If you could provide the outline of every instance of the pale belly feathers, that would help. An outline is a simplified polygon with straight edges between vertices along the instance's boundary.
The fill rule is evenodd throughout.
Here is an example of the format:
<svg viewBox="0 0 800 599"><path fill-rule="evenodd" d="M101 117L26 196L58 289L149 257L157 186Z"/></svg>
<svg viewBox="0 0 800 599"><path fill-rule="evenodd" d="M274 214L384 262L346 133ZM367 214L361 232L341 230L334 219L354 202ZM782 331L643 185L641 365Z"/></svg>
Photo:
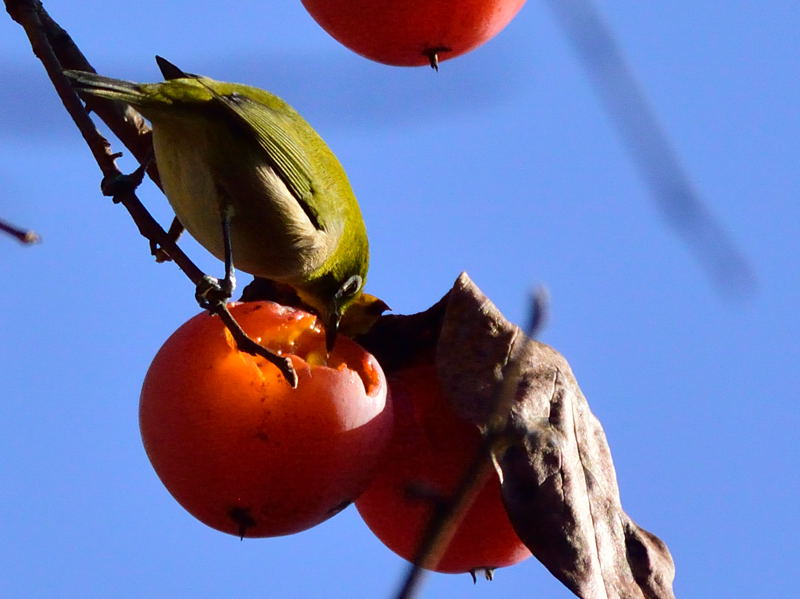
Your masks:
<svg viewBox="0 0 800 599"><path fill-rule="evenodd" d="M154 150L164 190L179 220L193 237L220 260L224 259L222 232L222 210L229 209L233 250L233 261L236 268L252 274L289 283L295 280L302 280L321 266L336 240L328 233L317 229L267 161L260 149L253 147L248 154L246 144L232 138L233 133L217 128L198 131L198 123L193 121L191 135L178 123L171 121L167 127L154 123ZM231 158L233 150L239 154ZM208 151L213 143L213 152Z"/></svg>

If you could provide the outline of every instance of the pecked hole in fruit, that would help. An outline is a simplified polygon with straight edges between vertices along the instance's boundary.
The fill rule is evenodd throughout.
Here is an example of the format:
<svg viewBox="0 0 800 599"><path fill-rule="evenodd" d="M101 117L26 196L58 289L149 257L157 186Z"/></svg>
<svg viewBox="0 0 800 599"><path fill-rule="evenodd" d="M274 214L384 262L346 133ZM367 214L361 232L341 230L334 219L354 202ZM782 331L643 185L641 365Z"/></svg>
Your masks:
<svg viewBox="0 0 800 599"><path fill-rule="evenodd" d="M358 371L358 373L364 385L365 391L371 397L380 387L380 377L378 371L371 362L366 362L363 368Z"/></svg>
<svg viewBox="0 0 800 599"><path fill-rule="evenodd" d="M270 350L281 355L292 354L307 360L307 356L312 352L319 352L324 346L324 334L321 326L315 317L309 315L297 321L307 321L296 323L297 322L283 323L270 333L268 337L261 336L255 337L255 341Z"/></svg>
<svg viewBox="0 0 800 599"><path fill-rule="evenodd" d="M305 360L309 365L314 366L327 366L328 357L324 350L312 350L305 356Z"/></svg>
<svg viewBox="0 0 800 599"><path fill-rule="evenodd" d="M372 358L365 358L363 351L357 348L349 338L341 336L341 342L337 343L332 354L328 355L325 345L325 331L320 321L315 315L288 307L275 305L269 307L279 318L278 322L273 321L271 326L248 331L254 341L277 355L292 356L296 369L308 371L309 375L314 368L327 367L340 371L349 370L356 374L361 381L366 395L373 396L381 389L382 379L379 369ZM228 345L240 360L250 363L260 374L257 379L263 381L265 376L277 372L274 366L262 357L253 356L243 352L238 352L233 337L226 329L224 333Z"/></svg>

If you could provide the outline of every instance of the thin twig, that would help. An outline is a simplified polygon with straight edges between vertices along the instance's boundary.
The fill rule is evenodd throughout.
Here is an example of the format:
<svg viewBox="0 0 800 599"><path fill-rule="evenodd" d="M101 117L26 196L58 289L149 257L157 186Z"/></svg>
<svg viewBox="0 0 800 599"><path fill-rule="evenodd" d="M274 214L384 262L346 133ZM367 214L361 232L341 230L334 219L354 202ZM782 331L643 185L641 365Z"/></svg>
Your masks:
<svg viewBox="0 0 800 599"><path fill-rule="evenodd" d="M196 266L176 243L178 234L173 226L167 233L144 206L135 194L135 189L141 181L145 168L155 183L160 184L152 159L152 147L149 129L135 110L118 102L98 100L87 103L131 151L142 166L130 175L124 175L115 164L119 154L112 152L110 143L99 133L82 102L63 73L64 67L94 71L69 35L47 13L39 0L5 0L6 9L13 20L22 26L28 37L34 53L42 63L60 99L81 133L103 174L101 186L103 193L126 208L142 236L149 240L152 248L158 248L160 259L165 252L196 286L206 278L205 274ZM224 300L208 306L209 311L219 316L229 329L241 351L264 357L278 367L293 387L297 386L297 375L289 358L274 355L249 337L230 314Z"/></svg>
<svg viewBox="0 0 800 599"><path fill-rule="evenodd" d="M536 290L530 299L528 331L521 331L515 343L509 350L508 359L502 370L502 381L492 402L492 408L480 447L464 472L456 488L449 498L438 498L413 561L409 567L399 589L395 595L395 599L411 599L417 591L425 573L423 564L435 563L445 550L477 494L492 473L493 456L501 451L508 442L506 431L520 376L521 366L514 358L516 343L528 343L540 332L548 312L548 295L543 287Z"/></svg>
<svg viewBox="0 0 800 599"><path fill-rule="evenodd" d="M21 25L29 39L33 51L44 67L58 95L72 119L81 133L98 165L105 176L121 174L115 165L116 156L111 151L109 142L99 133L85 110L81 101L62 72L62 67L45 32L40 16L46 14L39 0L6 0L6 8L12 19Z"/></svg>
<svg viewBox="0 0 800 599"><path fill-rule="evenodd" d="M707 272L722 291L739 295L748 294L756 287L755 275L745 257L725 230L716 220L693 185L676 152L654 112L612 32L591 0L546 0L576 51L608 114L667 221L688 243Z"/></svg>
<svg viewBox="0 0 800 599"><path fill-rule="evenodd" d="M119 172L112 176L106 176L101 183L101 189L104 195L111 197L113 202L124 206L136 225L141 235L166 252L174 262L195 285L199 284L206 276L174 241L171 237L152 216L135 194L135 190L141 180L143 165L137 171L130 175L124 175Z"/></svg>
<svg viewBox="0 0 800 599"><path fill-rule="evenodd" d="M277 367L292 388L296 388L298 384L298 376L291 360L288 356L281 356L271 352L249 337L230 312L225 302L221 302L209 310L218 315L231 333L239 351L262 357Z"/></svg>
<svg viewBox="0 0 800 599"><path fill-rule="evenodd" d="M494 435L488 434L483 437L481 445L465 471L451 497L434 499L434 508L412 564L408 568L406 574L396 595L395 599L410 599L417 591L425 572L422 564L433 563L443 554L456 531L461 520L469 509L476 496L491 474L491 462L490 458L495 440Z"/></svg>
<svg viewBox="0 0 800 599"><path fill-rule="evenodd" d="M5 233L16 239L20 242L28 245L37 243L41 240L39 236L35 231L20 228L3 220L0 220L0 231Z"/></svg>
<svg viewBox="0 0 800 599"><path fill-rule="evenodd" d="M526 327L527 336L531 339L536 339L545 327L549 318L549 310L550 298L548 289L544 286L540 285L533 290L530 298L529 315L528 313L529 320Z"/></svg>
<svg viewBox="0 0 800 599"><path fill-rule="evenodd" d="M151 129L142 116L130 106L120 102L99 98L89 97L84 100L88 109L100 117L140 164L144 164L152 153ZM94 68L80 50L67 32L54 21L41 5L37 3L39 20L61 68L66 69L95 72ZM148 174L155 184L161 188L156 165L153 160L148 167Z"/></svg>

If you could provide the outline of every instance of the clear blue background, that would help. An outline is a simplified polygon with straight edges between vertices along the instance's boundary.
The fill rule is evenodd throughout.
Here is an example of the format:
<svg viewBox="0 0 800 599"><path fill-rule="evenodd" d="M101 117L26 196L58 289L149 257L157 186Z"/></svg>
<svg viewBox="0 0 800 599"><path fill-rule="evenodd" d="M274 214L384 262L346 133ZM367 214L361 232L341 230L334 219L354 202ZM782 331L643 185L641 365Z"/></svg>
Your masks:
<svg viewBox="0 0 800 599"><path fill-rule="evenodd" d="M677 564L678 597L791 597L798 549L798 307L800 100L798 37L800 10L797 0L668 2L604 1L599 4L708 206L747 256L758 278L754 293L734 301L718 293L686 245L666 226L547 5L531 0L502 35L474 53L442 64L442 70L388 68L353 55L318 28L298 2L136 2L51 0L44 3L103 74L137 80L157 80L156 52L189 71L264 87L286 98L321 132L346 166L372 236L372 263L368 288L403 314L429 307L465 269L511 320L523 322L529 289L544 283L552 295L552 320L541 338L566 355L607 433L616 463L624 506L633 518L668 542ZM241 542L197 523L174 502L153 473L138 439L137 402L142 376L163 339L197 310L189 282L171 265L155 265L125 212L98 193L99 173L15 22L0 17L0 217L37 229L45 242L29 249L0 237L3 285L0 354L4 392L0 409L0 597L241 597L389 597L406 566L370 534L352 508L312 530L292 537ZM572 596L533 559L474 587L468 576L431 575L423 597L568 597ZM148 184L141 195L163 223L171 219L166 201ZM218 274L222 267L191 242L184 244L205 270Z"/></svg>

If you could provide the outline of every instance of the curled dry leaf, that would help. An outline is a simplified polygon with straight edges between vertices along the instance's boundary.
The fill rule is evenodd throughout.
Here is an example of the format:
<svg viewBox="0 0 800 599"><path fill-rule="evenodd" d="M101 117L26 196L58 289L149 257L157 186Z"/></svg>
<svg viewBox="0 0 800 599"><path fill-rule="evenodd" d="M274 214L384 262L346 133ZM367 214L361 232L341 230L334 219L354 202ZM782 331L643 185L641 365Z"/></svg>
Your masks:
<svg viewBox="0 0 800 599"><path fill-rule="evenodd" d="M498 434L504 442L493 458L501 476L505 505L518 535L543 564L576 595L585 599L671 599L674 567L669 550L659 538L636 525L622 509L611 455L602 427L591 412L566 360L553 348L528 338L520 328L507 321L466 275L462 274L447 295L429 310L409 316L384 316L360 342L376 355L388 373L421 360L435 359L440 380L456 411L488 434Z"/></svg>
<svg viewBox="0 0 800 599"><path fill-rule="evenodd" d="M458 412L485 431L498 416L504 417L506 449L495 457L502 476L504 501L517 533L537 558L576 595L585 598L665 599L674 597L671 587L675 569L667 546L659 538L636 525L622 509L614 466L603 429L591 411L565 358L553 349L529 338L517 327L509 322L465 275L460 276L450 293L437 346L437 365L443 382Z"/></svg>

